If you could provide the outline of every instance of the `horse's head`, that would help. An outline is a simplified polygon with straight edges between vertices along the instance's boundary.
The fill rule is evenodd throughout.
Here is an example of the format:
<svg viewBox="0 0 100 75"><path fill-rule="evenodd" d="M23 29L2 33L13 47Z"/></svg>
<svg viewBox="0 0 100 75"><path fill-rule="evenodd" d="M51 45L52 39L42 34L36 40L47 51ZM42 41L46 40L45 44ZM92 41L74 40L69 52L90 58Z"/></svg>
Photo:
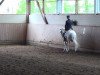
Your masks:
<svg viewBox="0 0 100 75"><path fill-rule="evenodd" d="M64 37L65 29L60 29L60 34L61 32L62 37Z"/></svg>
<svg viewBox="0 0 100 75"><path fill-rule="evenodd" d="M65 29L60 29L60 33L64 33L65 31Z"/></svg>

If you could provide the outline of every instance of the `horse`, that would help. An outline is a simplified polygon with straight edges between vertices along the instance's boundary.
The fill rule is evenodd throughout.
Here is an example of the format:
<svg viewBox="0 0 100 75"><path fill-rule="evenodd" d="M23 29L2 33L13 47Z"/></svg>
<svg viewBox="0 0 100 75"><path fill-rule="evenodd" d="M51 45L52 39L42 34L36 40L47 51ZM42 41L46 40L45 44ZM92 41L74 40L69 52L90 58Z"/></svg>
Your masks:
<svg viewBox="0 0 100 75"><path fill-rule="evenodd" d="M60 29L60 32L64 42L64 51L68 51L67 52L69 51L70 42L73 42L75 46L75 52L76 52L79 46L78 42L77 41L77 35L75 31L71 29L67 31L64 30L66 29Z"/></svg>

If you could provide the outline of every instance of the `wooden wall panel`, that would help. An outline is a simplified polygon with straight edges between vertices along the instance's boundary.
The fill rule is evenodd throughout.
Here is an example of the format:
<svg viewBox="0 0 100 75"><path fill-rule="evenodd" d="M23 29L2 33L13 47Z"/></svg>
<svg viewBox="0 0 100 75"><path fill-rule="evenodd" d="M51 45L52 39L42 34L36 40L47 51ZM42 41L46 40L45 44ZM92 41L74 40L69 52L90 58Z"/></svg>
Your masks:
<svg viewBox="0 0 100 75"><path fill-rule="evenodd" d="M24 23L1 23L0 26L0 44L2 44L6 43L4 44L9 43L25 43L26 39L26 31L27 33L26 28L26 24Z"/></svg>

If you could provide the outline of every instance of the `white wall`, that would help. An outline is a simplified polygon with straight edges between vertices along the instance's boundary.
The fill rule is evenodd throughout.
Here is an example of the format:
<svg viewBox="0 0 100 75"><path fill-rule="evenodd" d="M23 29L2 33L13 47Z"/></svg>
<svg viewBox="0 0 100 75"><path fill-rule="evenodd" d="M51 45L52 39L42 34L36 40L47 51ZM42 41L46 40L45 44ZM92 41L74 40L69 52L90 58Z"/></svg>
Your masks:
<svg viewBox="0 0 100 75"><path fill-rule="evenodd" d="M0 17L0 23L26 23L26 15L16 15L8 14L10 15L5 14L1 14Z"/></svg>
<svg viewBox="0 0 100 75"><path fill-rule="evenodd" d="M72 15L70 16L72 20L77 20L80 26L81 25L85 25L96 26L100 26L100 15ZM46 15L47 19L49 23L49 24L53 24L64 25L67 18L66 19L66 15ZM42 15L37 15L33 14L35 15L30 15L30 23L39 24L45 24L41 16Z"/></svg>

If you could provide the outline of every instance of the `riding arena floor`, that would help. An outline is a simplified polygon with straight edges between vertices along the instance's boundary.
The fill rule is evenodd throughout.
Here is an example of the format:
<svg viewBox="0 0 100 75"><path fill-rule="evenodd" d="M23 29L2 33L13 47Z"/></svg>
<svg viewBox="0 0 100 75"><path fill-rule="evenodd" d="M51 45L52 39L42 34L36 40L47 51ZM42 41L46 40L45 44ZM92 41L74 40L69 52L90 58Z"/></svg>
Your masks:
<svg viewBox="0 0 100 75"><path fill-rule="evenodd" d="M87 52L79 51L75 52L72 50L67 53L68 52L63 52L63 49L61 48L56 48L47 46L35 45L32 46L28 45L1 45L0 48L0 75L100 75L100 53Z"/></svg>

